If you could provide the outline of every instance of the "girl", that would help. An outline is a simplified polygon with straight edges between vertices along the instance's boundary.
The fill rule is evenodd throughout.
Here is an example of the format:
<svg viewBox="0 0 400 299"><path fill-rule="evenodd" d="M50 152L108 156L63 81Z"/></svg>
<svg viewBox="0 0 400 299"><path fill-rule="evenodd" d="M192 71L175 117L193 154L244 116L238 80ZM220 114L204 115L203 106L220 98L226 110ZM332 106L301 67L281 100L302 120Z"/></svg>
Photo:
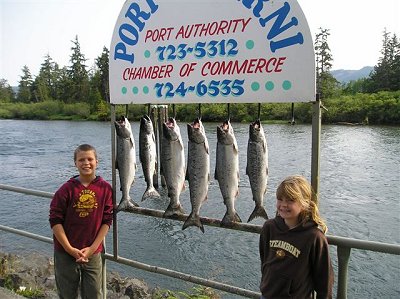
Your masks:
<svg viewBox="0 0 400 299"><path fill-rule="evenodd" d="M288 176L278 187L276 192L277 204L277 213L275 218L266 221L261 232L259 245L262 275L260 289L263 298L312 298L313 293L316 292L316 298L332 298L332 289L334 276L329 254L328 242L325 236L327 229L326 225L319 215L316 196L307 180L301 176Z"/></svg>

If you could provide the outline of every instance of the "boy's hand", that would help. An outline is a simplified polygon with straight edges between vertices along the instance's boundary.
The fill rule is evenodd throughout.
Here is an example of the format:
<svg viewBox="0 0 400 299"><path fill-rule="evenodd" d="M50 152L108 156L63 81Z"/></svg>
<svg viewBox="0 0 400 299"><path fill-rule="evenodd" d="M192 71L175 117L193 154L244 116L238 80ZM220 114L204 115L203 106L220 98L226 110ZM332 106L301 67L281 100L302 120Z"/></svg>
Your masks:
<svg viewBox="0 0 400 299"><path fill-rule="evenodd" d="M75 260L77 261L75 262L80 263L86 263L90 260L89 259L84 257L81 257Z"/></svg>
<svg viewBox="0 0 400 299"><path fill-rule="evenodd" d="M92 256L94 251L90 248L92 247L86 247L81 250L82 256L79 260L79 261L77 259L77 262L84 262L88 262L90 257Z"/></svg>
<svg viewBox="0 0 400 299"><path fill-rule="evenodd" d="M75 258L77 263L83 263L88 262L88 259L82 251L83 250L76 249L78 248L71 247L68 253Z"/></svg>

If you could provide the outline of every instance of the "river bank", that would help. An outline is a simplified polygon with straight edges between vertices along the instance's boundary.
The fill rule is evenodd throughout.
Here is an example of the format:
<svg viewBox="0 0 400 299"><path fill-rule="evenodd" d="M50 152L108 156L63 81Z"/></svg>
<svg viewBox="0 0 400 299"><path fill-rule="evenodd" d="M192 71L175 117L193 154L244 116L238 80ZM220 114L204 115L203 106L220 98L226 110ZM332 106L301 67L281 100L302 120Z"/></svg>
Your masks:
<svg viewBox="0 0 400 299"><path fill-rule="evenodd" d="M56 291L56 286L55 282L53 258L48 257L37 253L33 253L28 256L24 256L8 253L0 252L0 287L4 288L2 292L12 298L21 298L12 294L10 290L14 290L14 294L17 293L29 298L55 299L58 298ZM115 272L107 272L107 298L113 299L122 298L157 298L155 294L161 290L151 289L144 281L134 278L126 277L121 277L119 273Z"/></svg>
<svg viewBox="0 0 400 299"><path fill-rule="evenodd" d="M0 299L21 299L25 298L40 299L58 299L55 282L53 258L37 253L32 253L27 256L18 255L13 253L6 253L0 252ZM194 288L192 293L186 293L178 291L165 290L156 287L151 289L146 282L137 278L127 277L122 277L119 272L111 271L107 271L107 299L176 299L185 298L220 299L219 295L209 288L200 287Z"/></svg>

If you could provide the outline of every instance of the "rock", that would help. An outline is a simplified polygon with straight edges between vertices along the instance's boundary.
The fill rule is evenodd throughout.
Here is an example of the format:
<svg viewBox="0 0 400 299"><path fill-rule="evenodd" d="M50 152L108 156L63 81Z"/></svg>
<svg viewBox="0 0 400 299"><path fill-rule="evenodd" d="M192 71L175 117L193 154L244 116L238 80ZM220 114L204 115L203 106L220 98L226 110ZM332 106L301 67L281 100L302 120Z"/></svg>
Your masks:
<svg viewBox="0 0 400 299"><path fill-rule="evenodd" d="M151 292L148 286L145 282L135 278L121 278L118 272L110 272L107 277L107 298L127 298L132 299L141 298L145 299L147 298L151 298ZM117 294L124 296L122 297L110 297Z"/></svg>

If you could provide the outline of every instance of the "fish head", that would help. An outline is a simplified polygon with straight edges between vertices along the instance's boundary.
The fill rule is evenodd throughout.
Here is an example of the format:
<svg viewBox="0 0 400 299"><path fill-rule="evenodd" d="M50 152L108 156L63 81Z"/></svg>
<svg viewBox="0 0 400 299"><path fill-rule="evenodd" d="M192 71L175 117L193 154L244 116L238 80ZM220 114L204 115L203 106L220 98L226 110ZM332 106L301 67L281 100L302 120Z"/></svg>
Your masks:
<svg viewBox="0 0 400 299"><path fill-rule="evenodd" d="M145 115L141 118L140 123L140 130L145 133L148 134L154 133L153 132L153 125L151 120L149 116L147 115Z"/></svg>
<svg viewBox="0 0 400 299"><path fill-rule="evenodd" d="M132 135L131 125L127 118L125 116L121 116L119 119L114 122L117 136L121 137L122 138L130 138Z"/></svg>
<svg viewBox="0 0 400 299"><path fill-rule="evenodd" d="M171 141L175 141L179 140L180 135L180 131L179 127L178 127L175 119L171 117L167 119L167 121L163 123L163 137Z"/></svg>
<svg viewBox="0 0 400 299"><path fill-rule="evenodd" d="M196 118L193 123L189 124L187 124L188 134L188 139L193 142L200 144L200 143L204 143L206 139L205 131L201 121L200 118Z"/></svg>
<svg viewBox="0 0 400 299"><path fill-rule="evenodd" d="M228 145L234 144L236 139L235 138L233 128L229 120L225 120L221 125L217 127L217 141L223 144Z"/></svg>
<svg viewBox="0 0 400 299"><path fill-rule="evenodd" d="M249 124L249 139L255 142L261 142L265 139L264 135L264 131L260 121L258 118L257 120Z"/></svg>

